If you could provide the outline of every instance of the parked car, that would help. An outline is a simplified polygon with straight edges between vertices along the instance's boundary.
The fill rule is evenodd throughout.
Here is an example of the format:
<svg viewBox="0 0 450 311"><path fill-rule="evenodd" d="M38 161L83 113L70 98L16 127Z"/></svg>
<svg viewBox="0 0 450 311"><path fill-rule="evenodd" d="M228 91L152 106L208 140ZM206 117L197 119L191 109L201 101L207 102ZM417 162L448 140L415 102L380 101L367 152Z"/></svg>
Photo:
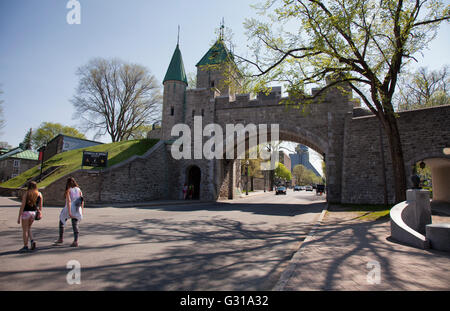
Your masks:
<svg viewBox="0 0 450 311"><path fill-rule="evenodd" d="M293 187L295 188L292 190L297 191L301 191L302 189L300 188L302 187L297 185Z"/></svg>
<svg viewBox="0 0 450 311"><path fill-rule="evenodd" d="M286 187L282 186L280 186L276 188L276 195L281 194L285 194L286 196Z"/></svg>
<svg viewBox="0 0 450 311"><path fill-rule="evenodd" d="M311 186L306 186L305 189L307 191L313 191L313 187Z"/></svg>

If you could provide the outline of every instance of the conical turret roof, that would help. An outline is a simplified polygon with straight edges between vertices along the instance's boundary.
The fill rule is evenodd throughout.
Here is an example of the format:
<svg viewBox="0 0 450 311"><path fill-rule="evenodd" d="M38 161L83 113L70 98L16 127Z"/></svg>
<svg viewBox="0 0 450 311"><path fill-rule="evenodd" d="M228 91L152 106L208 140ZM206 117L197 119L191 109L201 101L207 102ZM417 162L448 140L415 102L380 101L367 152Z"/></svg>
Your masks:
<svg viewBox="0 0 450 311"><path fill-rule="evenodd" d="M195 66L199 67L197 66L213 65L220 64L229 61L234 61L234 58L232 54L226 47L224 42L222 39L218 39L215 43Z"/></svg>
<svg viewBox="0 0 450 311"><path fill-rule="evenodd" d="M169 66L165 76L163 82L170 80L179 81L186 83L186 85L188 85L187 78L185 71L181 53L178 43L174 52Z"/></svg>

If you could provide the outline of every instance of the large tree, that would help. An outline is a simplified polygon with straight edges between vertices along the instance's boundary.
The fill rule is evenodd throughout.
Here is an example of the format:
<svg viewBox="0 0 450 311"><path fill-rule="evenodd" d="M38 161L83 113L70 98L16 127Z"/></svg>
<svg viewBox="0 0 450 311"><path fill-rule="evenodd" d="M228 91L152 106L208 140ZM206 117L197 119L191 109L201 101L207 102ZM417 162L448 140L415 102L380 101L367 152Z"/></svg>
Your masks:
<svg viewBox="0 0 450 311"><path fill-rule="evenodd" d="M425 67L421 67L416 71L404 77L399 84L399 90L395 97L399 111L444 105L450 104L450 66L447 65L439 70L430 71Z"/></svg>
<svg viewBox="0 0 450 311"><path fill-rule="evenodd" d="M30 128L27 132L24 138L24 139L20 145L20 147L24 150L31 150L32 148L32 128Z"/></svg>
<svg viewBox="0 0 450 311"><path fill-rule="evenodd" d="M319 184L322 182L322 178L317 176L313 171L300 164L297 164L293 169L293 174L296 180L296 184L300 185L304 185Z"/></svg>
<svg viewBox="0 0 450 311"><path fill-rule="evenodd" d="M284 164L280 163L278 163L278 164L275 170L274 169L275 178L279 179L280 180L290 181L292 179L292 175L290 171L286 168Z"/></svg>
<svg viewBox="0 0 450 311"><path fill-rule="evenodd" d="M401 70L417 53L424 49L435 36L439 23L449 19L449 7L436 0L419 0L413 1L391 0L331 0L327 1L311 0L269 0L258 8L269 17L269 21L251 19L246 21L249 40L253 42L252 49L254 57L241 58L254 69L253 74L261 86L270 81L286 81L288 90L292 98L298 98L308 84L316 85L330 75L335 81L325 86L315 96L320 97L327 88L346 84L356 93L380 121L388 138L394 176L396 202L404 201L406 193L406 177L403 154L397 120L392 101ZM284 24L288 27L295 27L295 31L286 31L281 28Z"/></svg>
<svg viewBox="0 0 450 311"><path fill-rule="evenodd" d="M95 130L98 136L109 134L113 142L125 140L133 136L133 132L143 126L148 125L160 120L161 106L161 99L160 88L155 78L145 67L115 59L111 60L97 58L92 60L86 65L79 68L77 72L79 79L79 84L72 101L76 111L76 118L81 119L86 130Z"/></svg>
<svg viewBox="0 0 450 311"><path fill-rule="evenodd" d="M45 145L52 139L57 135L62 134L70 136L79 138L86 139L85 135L77 130L77 129L72 127L63 125L59 123L43 122L31 137L31 141L32 147L36 150Z"/></svg>

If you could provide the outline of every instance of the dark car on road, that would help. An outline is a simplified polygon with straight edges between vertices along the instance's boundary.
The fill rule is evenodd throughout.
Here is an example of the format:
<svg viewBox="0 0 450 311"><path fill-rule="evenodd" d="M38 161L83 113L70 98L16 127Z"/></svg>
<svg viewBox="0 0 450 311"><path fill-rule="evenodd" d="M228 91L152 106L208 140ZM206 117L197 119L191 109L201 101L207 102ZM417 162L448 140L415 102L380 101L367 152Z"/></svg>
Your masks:
<svg viewBox="0 0 450 311"><path fill-rule="evenodd" d="M282 186L278 186L276 189L276 193L275 193L276 195L281 194L285 194L286 196L286 187Z"/></svg>
<svg viewBox="0 0 450 311"><path fill-rule="evenodd" d="M316 192L318 195L322 195L325 191L325 186L323 185L317 185Z"/></svg>
<svg viewBox="0 0 450 311"><path fill-rule="evenodd" d="M296 187L295 185L293 190L296 191L301 191L302 190L301 186L296 185Z"/></svg>

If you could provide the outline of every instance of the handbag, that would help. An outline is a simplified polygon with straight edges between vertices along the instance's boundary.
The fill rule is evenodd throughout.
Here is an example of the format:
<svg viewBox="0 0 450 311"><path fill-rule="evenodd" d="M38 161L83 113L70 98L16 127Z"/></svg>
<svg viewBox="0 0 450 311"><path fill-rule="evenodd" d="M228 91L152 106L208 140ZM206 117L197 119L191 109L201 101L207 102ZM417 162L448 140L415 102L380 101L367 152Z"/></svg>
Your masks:
<svg viewBox="0 0 450 311"><path fill-rule="evenodd" d="M40 210L38 209L36 212L35 219L33 220L40 220L42 218L42 214Z"/></svg>
<svg viewBox="0 0 450 311"><path fill-rule="evenodd" d="M42 214L41 210L38 209L37 206L38 205L40 201L40 198L39 195L36 201L36 214L34 220L40 220L42 218Z"/></svg>
<svg viewBox="0 0 450 311"><path fill-rule="evenodd" d="M74 206L77 208L81 207L82 203L84 200L83 196L81 196L77 198L74 202Z"/></svg>

